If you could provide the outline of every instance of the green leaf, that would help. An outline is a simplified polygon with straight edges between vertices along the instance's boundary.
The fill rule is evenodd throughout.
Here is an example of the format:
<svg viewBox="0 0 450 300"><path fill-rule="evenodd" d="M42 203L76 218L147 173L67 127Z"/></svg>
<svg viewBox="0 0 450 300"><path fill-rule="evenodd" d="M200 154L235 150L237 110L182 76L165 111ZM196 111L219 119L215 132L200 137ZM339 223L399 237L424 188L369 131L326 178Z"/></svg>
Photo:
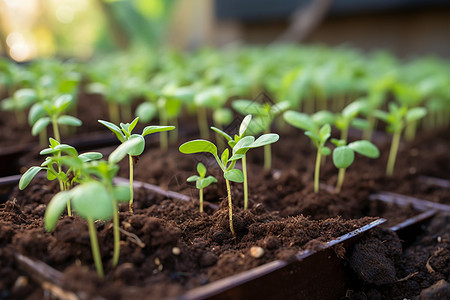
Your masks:
<svg viewBox="0 0 450 300"><path fill-rule="evenodd" d="M277 142L279 140L279 136L278 134L270 133L269 134L265 134L256 139L251 146L251 148L255 148L260 147Z"/></svg>
<svg viewBox="0 0 450 300"><path fill-rule="evenodd" d="M345 107L342 111L342 116L347 119L351 119L357 116L360 111L362 106L360 101L354 101Z"/></svg>
<svg viewBox="0 0 450 300"><path fill-rule="evenodd" d="M277 103L271 107L270 112L271 114L276 115L277 115L284 111L290 107L290 103L287 101L283 101L278 103Z"/></svg>
<svg viewBox="0 0 450 300"><path fill-rule="evenodd" d="M267 113L262 106L258 103L253 101L247 100L234 100L232 103L232 107L238 112L243 115L249 115L247 114L256 115L266 115Z"/></svg>
<svg viewBox="0 0 450 300"><path fill-rule="evenodd" d="M228 134L221 130L215 127L210 127L211 129L224 137L228 142L232 140L233 140L231 136L228 135Z"/></svg>
<svg viewBox="0 0 450 300"><path fill-rule="evenodd" d="M44 226L47 231L52 231L54 228L60 216L65 209L67 205L67 201L71 201L70 200L72 196L71 191L61 191L52 198L47 206L45 213L44 220Z"/></svg>
<svg viewBox="0 0 450 300"><path fill-rule="evenodd" d="M188 177L186 181L189 182L194 182L202 178L196 175L191 175L193 176Z"/></svg>
<svg viewBox="0 0 450 300"><path fill-rule="evenodd" d="M97 152L85 152L87 153L80 154L78 157L84 162L89 162L89 161L101 159L104 156L101 153Z"/></svg>
<svg viewBox="0 0 450 300"><path fill-rule="evenodd" d="M57 123L63 125L76 126L80 126L82 125L82 121L79 119L75 117L67 115L62 115L64 116L60 116L57 120Z"/></svg>
<svg viewBox="0 0 450 300"><path fill-rule="evenodd" d="M53 159L49 157L46 157L44 161L41 165L41 167L45 167L52 163L53 161Z"/></svg>
<svg viewBox="0 0 450 300"><path fill-rule="evenodd" d="M64 152L70 155L74 156L78 156L78 154L77 150L73 147L69 145L65 144L62 144L55 146L54 150Z"/></svg>
<svg viewBox="0 0 450 300"><path fill-rule="evenodd" d="M35 136L37 135L49 125L51 121L49 117L44 117L37 120L34 124L32 128L32 135Z"/></svg>
<svg viewBox="0 0 450 300"><path fill-rule="evenodd" d="M243 137L251 121L252 117L252 115L248 114L242 121L239 130L239 136L242 137Z"/></svg>
<svg viewBox="0 0 450 300"><path fill-rule="evenodd" d="M407 123L416 121L422 118L426 115L427 112L425 108L421 107L414 107L416 108L411 108L411 109L407 111L405 118Z"/></svg>
<svg viewBox="0 0 450 300"><path fill-rule="evenodd" d="M360 140L362 141L356 141L349 144L348 145L349 148L360 154L370 158L378 158L380 154L378 149L374 144L369 141L365 140Z"/></svg>
<svg viewBox="0 0 450 300"><path fill-rule="evenodd" d="M351 121L351 126L357 129L364 130L369 129L370 125L368 121L364 119L356 118Z"/></svg>
<svg viewBox="0 0 450 300"><path fill-rule="evenodd" d="M310 131L306 131L304 134L307 136L317 144L320 142L320 137L316 134Z"/></svg>
<svg viewBox="0 0 450 300"><path fill-rule="evenodd" d="M50 137L49 140L50 146L51 148L55 148L56 146L61 144L61 143L53 138Z"/></svg>
<svg viewBox="0 0 450 300"><path fill-rule="evenodd" d="M245 154L251 147L254 143L255 142L255 138L252 136L246 136L238 141L235 145L232 150L233 154Z"/></svg>
<svg viewBox="0 0 450 300"><path fill-rule="evenodd" d="M127 185L118 185L113 187L112 191L114 199L118 202L128 202L130 199L130 187Z"/></svg>
<svg viewBox="0 0 450 300"><path fill-rule="evenodd" d="M297 128L307 131L316 132L318 128L318 127L314 121L306 114L297 112L291 110L287 111L283 114L283 116L284 120L289 124Z"/></svg>
<svg viewBox="0 0 450 300"><path fill-rule="evenodd" d="M229 161L233 161L241 159L245 157L245 154L238 154L236 153L232 155L229 159ZM247 152L246 150L245 152Z"/></svg>
<svg viewBox="0 0 450 300"><path fill-rule="evenodd" d="M217 157L217 147L212 143L206 140L197 139L199 140L195 140L187 142L183 144L179 147L179 151L185 154L192 154L196 153L207 152L212 154Z"/></svg>
<svg viewBox="0 0 450 300"><path fill-rule="evenodd" d="M380 119L385 122L389 122L388 121L389 114L387 112L379 110L375 110L374 112L374 116L379 119Z"/></svg>
<svg viewBox="0 0 450 300"><path fill-rule="evenodd" d="M139 146L142 142L142 140L137 138L133 138L125 142L120 145L112 152L108 158L108 162L114 164L118 163L121 160L126 156L128 155L130 151L132 151L136 146L140 147Z"/></svg>
<svg viewBox="0 0 450 300"><path fill-rule="evenodd" d="M338 168L347 168L353 163L354 159L354 153L352 149L350 147L346 146L341 146L336 148L335 148L333 152L333 161L334 165Z"/></svg>
<svg viewBox="0 0 450 300"><path fill-rule="evenodd" d="M315 113L311 116L311 118L316 125L317 127L322 126L325 124L330 124L334 123L334 118L335 118L334 114L328 111L326 111L322 110Z"/></svg>
<svg viewBox="0 0 450 300"><path fill-rule="evenodd" d="M145 103L141 103L137 108L135 114L144 122L149 122L156 116L157 112L157 108L155 104L153 103L147 102L143 102Z"/></svg>
<svg viewBox="0 0 450 300"><path fill-rule="evenodd" d="M242 171L238 169L233 169L226 171L224 174L224 178L230 181L234 182L241 183L244 181L244 177Z"/></svg>
<svg viewBox="0 0 450 300"><path fill-rule="evenodd" d="M47 171L46 176L49 181L51 181L57 178L56 174L49 169L47 169Z"/></svg>
<svg viewBox="0 0 450 300"><path fill-rule="evenodd" d="M73 206L77 213L77 214L86 219L90 218L94 220L108 220L112 216L113 212L112 202L109 194L105 187L100 182L96 181L91 181L77 186L71 190Z"/></svg>
<svg viewBox="0 0 450 300"><path fill-rule="evenodd" d="M125 140L125 136L122 132L120 128L114 124L113 123L101 120L99 120L97 121L105 126L115 134L119 140L119 141L123 143Z"/></svg>
<svg viewBox="0 0 450 300"><path fill-rule="evenodd" d="M58 152L58 151L51 148L46 148L42 150L41 150L39 154L42 155L46 155Z"/></svg>
<svg viewBox="0 0 450 300"><path fill-rule="evenodd" d="M33 126L36 122L38 120L46 116L47 113L44 107L39 103L35 103L35 104L31 106L28 116L28 121L29 125Z"/></svg>
<svg viewBox="0 0 450 300"><path fill-rule="evenodd" d="M129 132L131 133L137 124L139 120L139 117L136 117L131 123L129 126Z"/></svg>
<svg viewBox="0 0 450 300"><path fill-rule="evenodd" d="M176 128L174 127L176 126L148 126L146 127L145 127L142 133L142 136L146 136L146 135L159 132L170 131Z"/></svg>
<svg viewBox="0 0 450 300"><path fill-rule="evenodd" d="M321 153L323 156L327 156L331 154L331 152L330 148L326 147L322 147L321 149Z"/></svg>
<svg viewBox="0 0 450 300"><path fill-rule="evenodd" d="M319 131L319 136L322 143L326 142L326 141L331 135L331 126L328 124L326 124L322 126Z"/></svg>
<svg viewBox="0 0 450 300"><path fill-rule="evenodd" d="M57 109L58 113L64 112L70 104L73 99L72 95L68 94L64 94L59 96L54 100L54 105Z"/></svg>
<svg viewBox="0 0 450 300"><path fill-rule="evenodd" d="M197 165L197 171L201 178L204 178L206 174L207 170L205 166L200 161Z"/></svg>
<svg viewBox="0 0 450 300"><path fill-rule="evenodd" d="M130 136L129 140L131 140L135 139L139 140L139 143L135 145L135 146L131 148L128 154L132 156L137 156L142 154L145 148L145 140L142 135L136 134L134 134Z"/></svg>
<svg viewBox="0 0 450 300"><path fill-rule="evenodd" d="M206 188L208 186L212 183L217 183L217 179L216 178L212 176L207 176L209 177L201 179L197 181L196 182L196 188L199 189Z"/></svg>
<svg viewBox="0 0 450 300"><path fill-rule="evenodd" d="M26 188L34 177L35 177L37 173L43 169L42 167L34 166L32 167L30 167L21 177L19 183L19 189L22 190Z"/></svg>
<svg viewBox="0 0 450 300"><path fill-rule="evenodd" d="M224 165L226 166L228 162L229 156L229 150L227 147L223 152L221 156L221 160L223 164Z"/></svg>

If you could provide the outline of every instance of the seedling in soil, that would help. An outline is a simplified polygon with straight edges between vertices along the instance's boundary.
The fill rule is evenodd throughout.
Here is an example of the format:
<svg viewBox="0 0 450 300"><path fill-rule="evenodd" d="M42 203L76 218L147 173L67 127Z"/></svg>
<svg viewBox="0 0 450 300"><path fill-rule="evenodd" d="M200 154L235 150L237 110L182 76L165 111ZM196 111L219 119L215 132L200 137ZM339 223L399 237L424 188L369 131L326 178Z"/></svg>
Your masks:
<svg viewBox="0 0 450 300"><path fill-rule="evenodd" d="M32 89L20 89L16 91L12 97L4 99L0 102L0 109L7 111L14 111L16 118L17 123L21 125L25 125L26 117L25 110L35 102L37 98L35 91Z"/></svg>
<svg viewBox="0 0 450 300"><path fill-rule="evenodd" d="M88 152L79 155L75 148L66 144L60 144L57 140L50 138L50 146L39 153L42 155L49 155L41 165L42 166L34 166L29 168L22 176L19 182L19 189L22 190L26 188L34 177L42 170L46 170L47 174L47 179L51 181L52 180L57 179L60 186L60 191L69 190L75 181L76 183L80 174L78 168L70 168L66 171L63 170L62 165L66 157L62 156L62 153L66 153L68 157L78 157L81 161L86 162L102 158L102 154L97 152ZM71 216L71 208L69 200L67 206L68 215Z"/></svg>
<svg viewBox="0 0 450 300"><path fill-rule="evenodd" d="M242 168L244 179L244 209L247 209L248 205L248 184L247 175L246 156L246 152L251 149L268 145L277 142L279 138L279 134L267 133L269 134L264 134L257 139L252 136L246 136L247 129L251 122L252 116L248 114L241 123L239 130L239 135L235 135L233 139L230 135L215 127L211 127L212 130L221 135L226 139L229 145L233 150L233 154L238 154L243 155L241 159L242 161ZM242 143L236 147L236 146L244 137L247 137L245 144Z"/></svg>
<svg viewBox="0 0 450 300"><path fill-rule="evenodd" d="M205 89L195 95L194 99L194 103L197 109L198 122L200 134L201 138L206 138L209 136L208 127L207 113L207 109L211 109L215 111L221 109L225 103L227 99L227 94L225 89L221 86L213 86Z"/></svg>
<svg viewBox="0 0 450 300"><path fill-rule="evenodd" d="M333 152L333 162L335 166L339 169L338 177L336 187L336 192L340 193L345 175L346 170L354 161L355 156L354 152L358 153L364 156L371 158L378 158L380 154L378 148L373 144L367 140L363 140L352 142L347 145L345 140L332 139L331 142L337 146Z"/></svg>
<svg viewBox="0 0 450 300"><path fill-rule="evenodd" d="M375 111L375 116L380 119L387 123L387 131L393 133L389 156L387 164L386 173L388 176L392 176L394 169L397 154L403 129L409 124L418 120L422 118L426 115L426 109L422 107L416 107L409 109L405 106L400 106L393 102L390 102L388 108L389 106L389 112L379 110Z"/></svg>
<svg viewBox="0 0 450 300"><path fill-rule="evenodd" d="M64 114L69 108L72 104L73 100L72 96L68 94L64 94L56 97L54 101L45 101L36 103L32 106L30 110L29 117L30 124L33 124L32 131L32 135L36 135L45 130L47 126L51 123L53 128L54 137L57 141L61 141L60 136L59 129L58 125L81 126L82 122L78 118Z"/></svg>
<svg viewBox="0 0 450 300"><path fill-rule="evenodd" d="M129 148L129 169L130 191L129 208L130 212L133 212L133 163L134 165L133 157L136 157L142 154L145 148L145 141L144 136L154 133L168 131L175 129L175 126L148 126L143 129L142 134L132 134L132 131L138 123L139 117L137 117L130 123L120 123L120 128L114 124L103 120L98 120L98 122L104 125L114 133L122 144L125 142L132 139L136 139L139 141L133 147Z"/></svg>
<svg viewBox="0 0 450 300"><path fill-rule="evenodd" d="M197 171L199 175L193 175L188 178L187 177L187 182L196 182L196 188L199 189L200 213L204 212L203 205L203 189L207 187L212 183L217 183L217 179L215 177L211 176L205 177L206 175L206 168L203 164L199 162L197 165Z"/></svg>
<svg viewBox="0 0 450 300"><path fill-rule="evenodd" d="M322 156L326 156L331 154L331 150L325 146L326 141L328 140L331 135L331 127L329 124L325 124L320 127L318 126L319 120L322 122L328 119L327 114L322 114L318 117L316 121L312 118L305 114L292 111L287 111L283 116L286 122L293 126L307 131L304 133L310 138L317 149L314 177L314 190L316 194L319 190L319 176L321 161Z"/></svg>
<svg viewBox="0 0 450 300"><path fill-rule="evenodd" d="M217 147L212 142L205 140L200 139L187 142L183 144L179 147L179 151L185 154L204 153L211 153L216 160L223 173L223 176L226 182L227 191L228 197L229 219L230 230L234 237L236 235L233 227L232 210L232 201L231 194L230 181L235 182L241 183L244 181L244 177L242 171L234 168L237 160L241 159L244 155L235 153L230 157L229 149L227 147L224 151L219 159ZM237 145L235 147L238 151Z"/></svg>
<svg viewBox="0 0 450 300"><path fill-rule="evenodd" d="M254 101L246 100L236 100L232 102L232 107L237 111L243 115L247 115L250 114L254 116L254 120L251 125L248 129L249 133L254 135L258 134L262 132L268 134L270 131L271 125L275 118L284 111L289 108L289 101L284 101L271 105L268 103L261 104ZM271 170L271 144L264 145L264 170Z"/></svg>
<svg viewBox="0 0 450 300"><path fill-rule="evenodd" d="M364 106L364 101L354 101L348 105L343 109L341 113L336 114L335 118L334 123L337 129L341 130L341 135L340 139L346 141L347 141L349 128L352 127L363 130L368 128L370 126L366 120L357 118L356 117L360 112Z"/></svg>

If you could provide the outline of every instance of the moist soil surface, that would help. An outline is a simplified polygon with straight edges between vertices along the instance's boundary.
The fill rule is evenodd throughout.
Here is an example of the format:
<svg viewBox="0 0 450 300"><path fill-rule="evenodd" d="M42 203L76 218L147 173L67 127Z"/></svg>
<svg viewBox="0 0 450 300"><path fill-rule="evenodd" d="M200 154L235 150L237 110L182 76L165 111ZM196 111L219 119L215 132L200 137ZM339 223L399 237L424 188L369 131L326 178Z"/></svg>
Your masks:
<svg viewBox="0 0 450 300"><path fill-rule="evenodd" d="M177 200L170 200L143 189L137 190L135 210L133 214L127 211L127 206L121 207L120 220L122 230L120 262L114 270L110 265L113 246L111 222L96 222L106 276L104 280L98 278L93 265L86 222L78 217L63 216L52 233L44 232L43 221L46 205L58 188L56 182L47 183L45 179L38 178L24 191L14 190L10 198L0 210L0 242L2 246L0 253L2 298L31 299L43 297L43 292L28 276L20 270L14 258L15 252L40 260L62 272L62 287L88 299L99 296L109 299L127 299L131 297L154 299L175 296L187 290L254 267L276 259L292 260L300 249L315 249L318 245L365 225L375 219L368 217L352 220L345 220L339 217L313 221L305 216L283 217L277 212L271 212L265 208L264 204L256 205L245 211L238 206L234 207L234 225L237 237L232 236L229 230L227 203L223 200L216 211L208 207L205 213L200 213L196 203ZM258 258L252 256L249 249L254 246L262 247L264 254Z"/></svg>

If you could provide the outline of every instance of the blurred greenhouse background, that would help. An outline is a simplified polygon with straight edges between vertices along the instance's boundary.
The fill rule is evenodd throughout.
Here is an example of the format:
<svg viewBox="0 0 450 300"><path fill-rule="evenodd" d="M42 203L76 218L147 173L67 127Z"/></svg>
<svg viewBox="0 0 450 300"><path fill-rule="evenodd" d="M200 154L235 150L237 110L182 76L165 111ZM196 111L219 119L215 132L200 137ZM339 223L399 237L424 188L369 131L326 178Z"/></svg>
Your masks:
<svg viewBox="0 0 450 300"><path fill-rule="evenodd" d="M450 57L449 29L450 25L450 0L369 0L363 1L351 0L215 0L24 0L0 0L0 53L19 62L28 61L38 57L56 56L63 58L75 57L88 60L94 53L101 53L143 45L154 47L168 45L176 49L189 50L205 45L225 46L240 43L267 44L280 41L290 41L333 45L348 44L366 50L382 48L391 50L398 55L403 56L422 54L434 54L444 57Z"/></svg>

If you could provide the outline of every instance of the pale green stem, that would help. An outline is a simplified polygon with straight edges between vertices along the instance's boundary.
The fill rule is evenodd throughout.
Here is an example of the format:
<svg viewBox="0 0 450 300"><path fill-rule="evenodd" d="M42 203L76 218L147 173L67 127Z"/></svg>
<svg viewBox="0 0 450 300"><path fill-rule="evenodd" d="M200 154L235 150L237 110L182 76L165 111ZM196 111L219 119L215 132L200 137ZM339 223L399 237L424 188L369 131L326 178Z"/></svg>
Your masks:
<svg viewBox="0 0 450 300"><path fill-rule="evenodd" d="M102 264L100 252L98 243L97 234L95 227L94 222L92 218L88 218L87 221L90 235L91 247L92 252L94 261L99 277L104 277L103 265Z"/></svg>
<svg viewBox="0 0 450 300"><path fill-rule="evenodd" d="M133 212L133 175L133 158L130 154L129 156L129 173L130 189L130 193L129 210L132 214Z"/></svg>
<svg viewBox="0 0 450 300"><path fill-rule="evenodd" d="M236 237L236 235L233 227L232 212L232 206L231 191L230 184L229 180L226 179L226 183L228 196L229 216L229 220L230 230L233 236Z"/></svg>
<svg viewBox="0 0 450 300"><path fill-rule="evenodd" d="M217 145L217 146L221 153L225 147L225 142L224 144L223 137L221 135L216 132L215 133L215 138ZM215 125L218 129L222 130L222 126L218 124L215 124Z"/></svg>
<svg viewBox="0 0 450 300"><path fill-rule="evenodd" d="M394 168L396 158L399 146L401 134L400 130L393 134L393 137L390 150L387 166L386 173L388 176L392 176Z"/></svg>
<svg viewBox="0 0 450 300"><path fill-rule="evenodd" d="M200 213L203 213L204 212L203 205L203 189L202 187L199 191L199 195L200 207Z"/></svg>
<svg viewBox="0 0 450 300"><path fill-rule="evenodd" d="M109 115L112 123L117 124L120 122L120 117L119 108L117 104L110 101L111 102L108 102Z"/></svg>
<svg viewBox="0 0 450 300"><path fill-rule="evenodd" d="M409 124L408 124L405 130L405 139L408 141L413 141L415 137L417 125L417 122L415 121Z"/></svg>
<svg viewBox="0 0 450 300"><path fill-rule="evenodd" d="M319 177L320 167L321 153L321 149L322 148L318 147L317 156L315 165L314 182L314 192L317 193L318 193L319 189Z"/></svg>
<svg viewBox="0 0 450 300"><path fill-rule="evenodd" d="M57 118L56 117L52 117L52 125L55 138L58 142L61 142L59 130L57 122Z"/></svg>
<svg viewBox="0 0 450 300"><path fill-rule="evenodd" d="M248 187L247 172L246 161L246 157L245 155L242 159L242 168L244 179L243 186L244 184L244 209L247 209L248 205Z"/></svg>
<svg viewBox="0 0 450 300"><path fill-rule="evenodd" d="M268 171L271 169L271 146L272 145L268 144L264 146L264 168L267 172Z"/></svg>
<svg viewBox="0 0 450 300"><path fill-rule="evenodd" d="M174 127L175 125L175 129L171 131L170 130L169 137L170 141L172 144L177 142L178 138L178 132L179 134L178 127L178 118L174 118L171 123L172 123Z"/></svg>
<svg viewBox="0 0 450 300"><path fill-rule="evenodd" d="M113 265L114 267L117 266L119 260L120 250L120 241L119 220L118 205L117 200L113 199L113 222L114 242Z"/></svg>
<svg viewBox="0 0 450 300"><path fill-rule="evenodd" d="M160 132L160 149L166 151L168 148L168 132L166 131L162 131L164 132ZM162 126L166 126L168 122L167 119L165 112L166 111L160 110L159 114L160 116L161 127Z"/></svg>
<svg viewBox="0 0 450 300"><path fill-rule="evenodd" d="M370 141L371 141L374 128L375 128L376 120L373 114L370 114L367 119L367 120L369 124L368 128L363 131L363 139Z"/></svg>
<svg viewBox="0 0 450 300"><path fill-rule="evenodd" d="M200 134L201 137L207 139L209 136L208 125L207 116L207 112L205 107L201 107L199 106L197 110L198 118L198 122Z"/></svg>
<svg viewBox="0 0 450 300"><path fill-rule="evenodd" d="M346 169L344 168L339 168L338 176L337 180L336 191L338 193L341 191L344 180Z"/></svg>
<svg viewBox="0 0 450 300"><path fill-rule="evenodd" d="M341 135L340 139L345 141L346 142L347 142L348 136L348 125L347 127L343 129L342 128Z"/></svg>

